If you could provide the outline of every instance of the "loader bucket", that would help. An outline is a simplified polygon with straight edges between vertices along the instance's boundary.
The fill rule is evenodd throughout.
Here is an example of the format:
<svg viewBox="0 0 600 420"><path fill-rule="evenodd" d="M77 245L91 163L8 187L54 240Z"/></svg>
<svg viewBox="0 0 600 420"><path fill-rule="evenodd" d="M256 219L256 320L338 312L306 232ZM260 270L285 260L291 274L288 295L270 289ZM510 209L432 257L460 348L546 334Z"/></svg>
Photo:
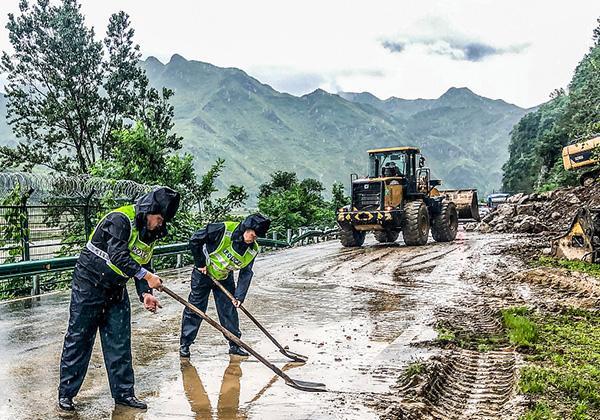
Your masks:
<svg viewBox="0 0 600 420"><path fill-rule="evenodd" d="M571 260L580 260L595 263L600 261L600 238L600 208L593 208L581 207L574 217L567 231L562 235L552 239L551 246L551 252L554 257Z"/></svg>
<svg viewBox="0 0 600 420"><path fill-rule="evenodd" d="M476 221L480 221L479 209L478 208L478 198L476 189L458 189L456 190L440 190L440 193L445 196L448 201L454 202L457 209L459 219L472 219Z"/></svg>

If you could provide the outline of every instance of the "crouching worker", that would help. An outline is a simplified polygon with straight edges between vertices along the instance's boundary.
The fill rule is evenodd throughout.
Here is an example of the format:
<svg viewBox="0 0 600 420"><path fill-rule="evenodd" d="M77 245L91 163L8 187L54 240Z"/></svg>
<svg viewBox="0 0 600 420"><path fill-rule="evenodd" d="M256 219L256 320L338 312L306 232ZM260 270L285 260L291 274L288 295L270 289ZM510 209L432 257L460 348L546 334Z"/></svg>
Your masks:
<svg viewBox="0 0 600 420"><path fill-rule="evenodd" d="M205 312L207 308L210 292L213 292L220 324L237 337L241 337L237 308L245 299L253 274L252 268L255 258L259 252L259 247L256 241L257 237L265 237L271 221L259 214L249 215L243 222L229 222L208 224L205 228L195 233L190 240L190 246L195 266L191 276L191 291L188 301ZM190 346L195 341L202 319L185 307L183 312L180 342L180 356L186 358L190 357ZM248 356L246 352L234 343L229 342L229 355ZM219 281L234 297L233 302L214 283L212 279ZM233 273L239 269L237 288L234 282Z"/></svg>
<svg viewBox="0 0 600 420"><path fill-rule="evenodd" d="M151 259L155 242L167 234L166 223L172 220L179 206L180 197L178 193L168 188L159 188L139 198L135 205L121 207L107 214L97 225L80 255L73 274L69 321L60 362L59 409L66 411L74 411L73 398L77 395L87 371L97 331L100 331L102 350L109 381L111 393L115 403L141 409L147 408L146 404L135 397L131 349L130 303L125 283L130 278L134 278L139 299L147 310L154 312L161 307L152 289L160 289L162 280L146 268Z"/></svg>

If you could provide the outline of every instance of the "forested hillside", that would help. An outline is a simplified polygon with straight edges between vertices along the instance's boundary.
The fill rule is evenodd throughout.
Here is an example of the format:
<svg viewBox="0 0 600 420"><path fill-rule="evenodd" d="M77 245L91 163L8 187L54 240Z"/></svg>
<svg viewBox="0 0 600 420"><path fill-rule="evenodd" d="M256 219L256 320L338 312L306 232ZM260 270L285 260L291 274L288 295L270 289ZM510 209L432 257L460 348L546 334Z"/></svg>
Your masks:
<svg viewBox="0 0 600 420"><path fill-rule="evenodd" d="M509 149L510 157L503 167L503 186L505 190L513 192L530 192L536 190L545 190L562 186L575 185L579 174L565 171L562 166L561 151L565 145L588 138L600 131L600 26L593 32L593 45L577 66L567 91L560 89L553 92L550 101L542 106L538 110L523 117L515 127L512 133Z"/></svg>

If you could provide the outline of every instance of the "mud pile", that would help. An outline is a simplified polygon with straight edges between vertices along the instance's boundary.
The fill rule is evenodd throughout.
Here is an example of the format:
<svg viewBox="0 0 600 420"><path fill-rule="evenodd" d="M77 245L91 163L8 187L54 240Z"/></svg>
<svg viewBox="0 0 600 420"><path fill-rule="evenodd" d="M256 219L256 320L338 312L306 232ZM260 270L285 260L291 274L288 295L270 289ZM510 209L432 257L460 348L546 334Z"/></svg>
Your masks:
<svg viewBox="0 0 600 420"><path fill-rule="evenodd" d="M520 193L512 196L503 204L483 218L479 224L470 224L466 226L466 230L477 230L483 233L493 232L506 233L557 233L565 231L569 226L578 209L584 206L593 207L600 207L600 184L588 187L563 188L543 193L524 194Z"/></svg>

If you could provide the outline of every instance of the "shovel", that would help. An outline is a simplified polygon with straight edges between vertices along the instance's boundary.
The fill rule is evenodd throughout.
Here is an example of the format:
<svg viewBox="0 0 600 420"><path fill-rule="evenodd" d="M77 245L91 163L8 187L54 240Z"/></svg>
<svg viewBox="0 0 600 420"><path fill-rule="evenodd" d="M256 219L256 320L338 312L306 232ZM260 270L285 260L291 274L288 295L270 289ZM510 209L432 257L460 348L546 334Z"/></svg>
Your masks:
<svg viewBox="0 0 600 420"><path fill-rule="evenodd" d="M256 319L240 302L239 307L246 315L278 348L281 353L287 357L294 361L299 362L305 363L308 359L308 357L291 351L281 345ZM235 298L231 294L220 282L216 280L211 278L213 281L220 289L229 299L234 300Z"/></svg>
<svg viewBox="0 0 600 420"><path fill-rule="evenodd" d="M199 316L227 337L230 341L243 348L279 376L285 380L286 385L303 391L312 392L327 392L326 385L322 383L311 382L292 379L280 369L268 361L249 346L234 335L228 330L215 321L195 306L163 285L161 287L162 291L185 306L190 310Z"/></svg>

